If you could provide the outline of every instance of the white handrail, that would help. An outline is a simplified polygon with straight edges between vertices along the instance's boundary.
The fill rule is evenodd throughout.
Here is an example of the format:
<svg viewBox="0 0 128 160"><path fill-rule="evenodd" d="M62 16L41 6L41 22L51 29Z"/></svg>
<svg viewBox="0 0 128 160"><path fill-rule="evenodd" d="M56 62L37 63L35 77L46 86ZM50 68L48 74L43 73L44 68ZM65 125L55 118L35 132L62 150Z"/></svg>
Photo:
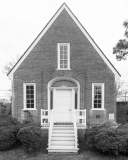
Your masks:
<svg viewBox="0 0 128 160"><path fill-rule="evenodd" d="M75 137L75 147L77 150L77 132L76 121L75 112L75 108L74 111L74 125Z"/></svg>
<svg viewBox="0 0 128 160"><path fill-rule="evenodd" d="M49 149L50 147L51 138L52 134L53 124L53 108L52 110L50 122L49 133Z"/></svg>

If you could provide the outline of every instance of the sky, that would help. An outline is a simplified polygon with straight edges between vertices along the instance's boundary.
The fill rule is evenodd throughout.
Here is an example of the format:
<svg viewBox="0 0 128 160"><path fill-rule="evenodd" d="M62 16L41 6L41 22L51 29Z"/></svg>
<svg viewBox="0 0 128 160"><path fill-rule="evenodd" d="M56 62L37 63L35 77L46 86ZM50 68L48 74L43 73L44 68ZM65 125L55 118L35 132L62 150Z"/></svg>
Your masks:
<svg viewBox="0 0 128 160"><path fill-rule="evenodd" d="M123 26L123 22L128 19L128 0L64 0L66 1L60 0L0 0L0 98L8 95L3 91L11 89L11 82L3 71L3 67L10 61L13 59L16 59L17 55L21 56L45 26L61 5L65 2L82 24L100 48L104 53L119 72L121 75L121 80L128 82L128 61L117 61L115 57L112 53L113 47L117 44L118 40L124 38L124 32L125 30Z"/></svg>

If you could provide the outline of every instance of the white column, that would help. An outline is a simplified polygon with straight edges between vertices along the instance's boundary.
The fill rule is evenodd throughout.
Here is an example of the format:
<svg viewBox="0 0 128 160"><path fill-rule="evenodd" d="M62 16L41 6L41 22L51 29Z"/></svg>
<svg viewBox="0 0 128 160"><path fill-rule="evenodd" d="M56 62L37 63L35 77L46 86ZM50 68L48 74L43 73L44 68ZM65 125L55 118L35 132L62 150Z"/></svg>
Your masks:
<svg viewBox="0 0 128 160"><path fill-rule="evenodd" d="M71 112L72 117L72 121L73 121L73 117L75 106L75 89L72 89L72 109L71 110L72 114Z"/></svg>
<svg viewBox="0 0 128 160"><path fill-rule="evenodd" d="M53 121L54 123L54 118L56 115L55 107L56 103L56 89L54 87L53 92Z"/></svg>

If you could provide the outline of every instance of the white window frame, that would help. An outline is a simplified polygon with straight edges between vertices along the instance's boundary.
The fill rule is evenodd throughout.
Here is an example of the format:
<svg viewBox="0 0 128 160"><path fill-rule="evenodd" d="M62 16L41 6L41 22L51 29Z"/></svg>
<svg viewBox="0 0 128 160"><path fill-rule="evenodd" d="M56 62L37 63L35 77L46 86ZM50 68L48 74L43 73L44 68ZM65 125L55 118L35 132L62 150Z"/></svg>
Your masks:
<svg viewBox="0 0 128 160"><path fill-rule="evenodd" d="M24 83L23 86L23 101L24 107L23 105L23 110L37 110L36 107L36 83ZM34 86L34 108L27 108L26 105L26 87L29 86L30 85Z"/></svg>
<svg viewBox="0 0 128 160"><path fill-rule="evenodd" d="M57 44L58 58L58 70L70 70L70 43L59 43ZM62 45L66 45L68 49L68 59L67 59L68 61L67 66L68 64L67 68L60 68L60 46L64 46Z"/></svg>
<svg viewBox="0 0 128 160"><path fill-rule="evenodd" d="M104 105L104 83L92 83L92 109L90 110L105 110ZM102 103L101 108L94 108L94 86L98 86L96 85L101 86L102 90Z"/></svg>

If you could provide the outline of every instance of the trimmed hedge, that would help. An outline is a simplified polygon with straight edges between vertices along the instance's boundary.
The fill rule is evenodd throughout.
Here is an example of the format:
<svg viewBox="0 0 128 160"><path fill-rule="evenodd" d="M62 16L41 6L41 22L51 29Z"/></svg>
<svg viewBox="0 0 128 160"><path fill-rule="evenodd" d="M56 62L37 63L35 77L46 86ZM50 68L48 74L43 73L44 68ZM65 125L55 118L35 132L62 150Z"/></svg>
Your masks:
<svg viewBox="0 0 128 160"><path fill-rule="evenodd" d="M35 150L41 146L43 140L42 139L42 131L40 127L34 126L26 126L28 127L24 127L20 129L17 135L17 137L21 142L23 146L25 152L31 151Z"/></svg>

